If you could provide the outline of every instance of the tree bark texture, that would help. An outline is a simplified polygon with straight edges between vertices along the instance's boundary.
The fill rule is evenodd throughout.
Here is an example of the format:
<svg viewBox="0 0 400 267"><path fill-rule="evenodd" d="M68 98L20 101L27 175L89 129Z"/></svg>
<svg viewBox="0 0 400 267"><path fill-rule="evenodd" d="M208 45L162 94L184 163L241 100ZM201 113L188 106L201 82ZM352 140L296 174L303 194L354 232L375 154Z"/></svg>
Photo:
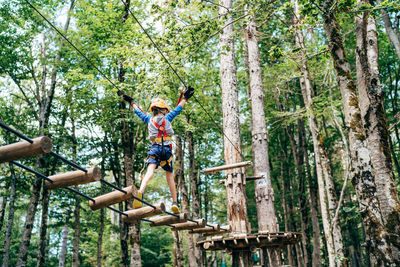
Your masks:
<svg viewBox="0 0 400 267"><path fill-rule="evenodd" d="M257 33L257 26L254 18L252 18L247 25L247 38L250 90L251 104L252 136L253 166L254 176L263 176L264 178L255 181L255 189L258 224L258 231L264 231L275 232L279 231L277 224L277 219L275 214L274 199L274 193L271 182L268 152L268 135L265 118L264 103L264 95L260 57ZM280 266L280 249L271 248L267 254L264 250L263 255L272 255L268 261L274 266Z"/></svg>
<svg viewBox="0 0 400 267"><path fill-rule="evenodd" d="M9 259L10 253L11 239L12 229L14 218L14 208L16 192L16 178L14 168L12 164L11 163L9 164L11 176L10 190L10 194L8 202L9 202L9 207L8 218L6 227L5 232L5 239L4 250L2 267L6 267L9 266Z"/></svg>
<svg viewBox="0 0 400 267"><path fill-rule="evenodd" d="M42 214L40 230L40 237L38 250L37 267L41 267L45 266L46 249L47 245L47 234L48 218L49 206L50 196L50 192L46 187L44 183L43 182L42 199Z"/></svg>
<svg viewBox="0 0 400 267"><path fill-rule="evenodd" d="M382 19L383 19L386 32L387 35L390 41L393 45L395 49L398 58L400 61L400 37L399 33L394 30L392 24L390 20L389 14L385 9L381 9ZM377 0L377 1L380 5L382 2L381 0Z"/></svg>
<svg viewBox="0 0 400 267"><path fill-rule="evenodd" d="M31 189L31 194L32 194L28 208L27 214L25 220L24 228L19 248L17 264L18 267L26 266L26 264L31 236L33 225L39 199L42 182L42 178L37 176L34 181L34 183Z"/></svg>
<svg viewBox="0 0 400 267"><path fill-rule="evenodd" d="M125 174L126 185L130 186L134 185L134 173L133 169L135 153L134 145L134 139L133 132L130 126L126 120L125 121L127 109L125 107L125 102L120 102L121 119L122 119L120 124L121 136L123 151L124 168ZM140 241L141 237L140 232L140 223L129 223L128 226L130 243L131 245L131 251L130 266L139 267L141 266L141 262ZM125 82L125 75L126 71L122 63L124 59L120 59L118 78L118 82ZM125 6L123 15L121 23L124 24L129 16L130 0L125 2ZM133 199L128 202L128 207L132 208Z"/></svg>
<svg viewBox="0 0 400 267"><path fill-rule="evenodd" d="M68 236L69 230L68 224L69 218L69 214L67 214L66 219L62 233L62 238L61 249L59 259L59 267L64 267L66 259L67 251Z"/></svg>
<svg viewBox="0 0 400 267"><path fill-rule="evenodd" d="M80 196L76 195L75 198L74 220L74 232L73 247L72 266L73 267L79 267L80 263L79 258L79 250L80 230ZM75 189L77 189L76 186Z"/></svg>
<svg viewBox="0 0 400 267"><path fill-rule="evenodd" d="M1 203L0 207L1 205L0 212L0 231L2 231L2 229L4 222L5 213L7 201L8 200L7 197L1 197Z"/></svg>
<svg viewBox="0 0 400 267"><path fill-rule="evenodd" d="M242 161L241 150L239 115L238 92L235 58L234 39L232 16L227 9L232 8L232 0L220 0L219 14L227 19L224 22L226 27L221 31L219 43L220 51L220 73L222 93L223 127L225 135L224 138L224 150L225 164L237 163ZM226 172L227 177L226 188L228 220L234 234L251 232L247 214L247 203L244 171L240 169L234 169ZM251 266L251 254L249 251L243 252L234 251L233 256L233 266Z"/></svg>
<svg viewBox="0 0 400 267"><path fill-rule="evenodd" d="M119 234L120 238L121 256L121 266L125 267L129 266L129 257L127 237L127 224L124 223L121 217L123 215L119 214L118 216ZM121 166L119 161L118 144L115 140L112 144L113 156L111 167L115 181L116 181L118 187L122 188L122 177ZM119 203L118 206L119 210L124 210L123 205L123 203Z"/></svg>
<svg viewBox="0 0 400 267"><path fill-rule="evenodd" d="M308 184L307 191L309 196L310 214L311 212L312 229L313 235L312 233L313 243L312 262L312 266L321 266L321 245L320 243L321 237L319 225L318 210L318 196L315 180L316 179L312 176L309 164L309 160L307 147L307 143L305 141L303 145L303 150L304 160L306 167L306 171L305 173Z"/></svg>
<svg viewBox="0 0 400 267"><path fill-rule="evenodd" d="M182 139L179 135L176 139L175 162L175 175L177 182L178 187L181 194L181 200L182 208L184 213L191 214L189 196L188 189L185 181L184 166L184 149ZM188 233L188 231L185 231L187 242L187 247L188 263L189 267L194 267L201 266L201 258L199 261L196 257L195 249L199 249L195 245L196 240L193 234Z"/></svg>
<svg viewBox="0 0 400 267"><path fill-rule="evenodd" d="M49 90L46 92L47 61L45 37L43 38L42 57L41 61L43 62L42 73L41 86L36 89L38 93L36 97L38 101L39 126L41 135L44 135L48 125L57 79L57 74L59 67L59 63L61 59L61 53L65 43L64 39L62 37L59 49L54 60L54 66L51 73ZM20 245L18 255L17 266L25 266L33 227L33 222L35 217L42 184L42 177L36 177L31 190L32 193L28 209ZM70 14L72 11L76 0L71 0L69 10L66 21L64 25L64 34L68 31L70 20Z"/></svg>
<svg viewBox="0 0 400 267"><path fill-rule="evenodd" d="M299 24L301 20L300 15L300 10L298 1L295 1L295 11L296 39L296 43L300 48L299 53L301 61L301 71L303 76L300 79L300 84L305 105L307 110L310 130L312 134L315 157L317 162L318 157L320 162L320 167L315 166L322 169L316 173L324 176L318 178L319 182L317 183L323 188L319 188L320 192L323 190L326 191L328 214L329 217L322 220L326 220L324 225L325 235L327 240L332 237L333 251L329 251L330 266L341 266L347 264L344 255L344 249L341 231L339 223L334 223L333 221L337 207L337 198L330 163L322 137L318 130L317 121L313 111L312 89L305 47L304 37ZM326 230L325 227L330 227ZM322 197L320 194L320 200Z"/></svg>
<svg viewBox="0 0 400 267"><path fill-rule="evenodd" d="M102 265L102 261L103 257L102 252L103 239L105 223L105 209L101 209L100 214L100 228L98 233L97 252L97 267L101 267ZM101 165L102 177L106 176L105 175L105 161L106 153L107 153L105 148L107 140L107 134L104 135L102 150L102 158ZM104 186L102 182L101 184L101 193L103 194L104 190Z"/></svg>
<svg viewBox="0 0 400 267"><path fill-rule="evenodd" d="M172 231L173 236L174 240L174 251L173 249L174 258L173 263L174 261L174 267L184 267L184 261L182 245L183 243L183 236L182 231Z"/></svg>
<svg viewBox="0 0 400 267"><path fill-rule="evenodd" d="M383 218L384 225L389 234L396 235L400 234L400 204L394 176L389 141L389 136L383 100L383 94L380 82L378 62L378 41L375 20L371 13L366 11L356 16L357 40L356 55L357 77L361 116L367 138L366 140L375 177L376 192ZM396 243L395 239L389 240L394 258L400 262L400 237ZM360 0L358 4L368 4L368 1Z"/></svg>
<svg viewBox="0 0 400 267"><path fill-rule="evenodd" d="M377 194L377 188L374 175L369 151L366 142L366 134L362 123L362 119L357 92L357 88L351 74L348 62L346 58L342 37L336 17L331 8L333 1L324 1L322 8L324 11L324 26L327 33L330 53L332 57L339 87L341 92L344 109L346 127L348 132L352 163L351 176L352 182L356 192L359 204L359 208L366 234L366 241L367 248L370 252L371 262L372 265L394 265L395 261L390 248L389 236L384 224L382 212Z"/></svg>
<svg viewBox="0 0 400 267"><path fill-rule="evenodd" d="M192 214L194 219L197 219L201 217L200 210L200 205L199 182L199 178L197 175L195 161L195 156L194 143L193 134L191 131L187 131L186 134L187 143L189 155L189 176L191 192L192 202ZM193 252L194 254L196 265L193 266L202 266L203 264L202 258L204 253L195 245L199 238L200 234L193 234L192 236L194 244L194 248ZM189 123L189 118L188 121Z"/></svg>

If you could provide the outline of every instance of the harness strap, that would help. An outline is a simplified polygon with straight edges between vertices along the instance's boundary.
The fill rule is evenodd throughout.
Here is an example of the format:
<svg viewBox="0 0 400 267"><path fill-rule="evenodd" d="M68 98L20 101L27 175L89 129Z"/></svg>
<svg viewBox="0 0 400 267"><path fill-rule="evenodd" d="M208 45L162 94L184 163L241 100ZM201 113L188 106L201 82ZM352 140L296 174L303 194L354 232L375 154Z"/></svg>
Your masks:
<svg viewBox="0 0 400 267"><path fill-rule="evenodd" d="M171 156L168 160L160 161L160 166L163 167L168 164L169 165L171 164L169 163L173 160L173 156ZM154 156L152 155L151 155L148 156L156 160L158 159Z"/></svg>
<svg viewBox="0 0 400 267"><path fill-rule="evenodd" d="M150 140L153 142L159 143L162 142L162 138L160 137L156 137ZM163 137L163 140L166 141L171 141L172 139L172 137L166 136L168 137Z"/></svg>
<svg viewBox="0 0 400 267"><path fill-rule="evenodd" d="M153 123L157 128L158 130L158 136L157 138L153 138L152 141L154 141L157 143L162 143L162 146L164 146L164 140L166 141L170 141L173 139L169 136L168 136L165 130L165 128L166 120L164 116L162 122L161 126L156 122L154 116L152 121ZM172 144L169 145L171 149L172 151Z"/></svg>

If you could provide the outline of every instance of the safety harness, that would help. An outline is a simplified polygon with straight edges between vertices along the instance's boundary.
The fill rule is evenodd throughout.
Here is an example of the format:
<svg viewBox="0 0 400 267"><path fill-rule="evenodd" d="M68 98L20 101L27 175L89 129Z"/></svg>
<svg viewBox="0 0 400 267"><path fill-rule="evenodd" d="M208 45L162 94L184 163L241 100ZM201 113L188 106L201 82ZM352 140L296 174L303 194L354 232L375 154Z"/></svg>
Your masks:
<svg viewBox="0 0 400 267"><path fill-rule="evenodd" d="M158 130L158 134L157 137L152 139L151 141L154 142L159 143L161 142L162 147L162 151L160 157L160 166L162 167L171 162L173 158L172 156L165 160L166 154L164 150L164 141L170 141L173 139L169 136L168 136L165 130L165 128L166 120L164 116L161 125L158 124L155 120L155 118L151 119L154 125ZM155 156L149 155L149 157L153 157L152 158L157 160ZM170 144L171 149L172 151L172 144Z"/></svg>

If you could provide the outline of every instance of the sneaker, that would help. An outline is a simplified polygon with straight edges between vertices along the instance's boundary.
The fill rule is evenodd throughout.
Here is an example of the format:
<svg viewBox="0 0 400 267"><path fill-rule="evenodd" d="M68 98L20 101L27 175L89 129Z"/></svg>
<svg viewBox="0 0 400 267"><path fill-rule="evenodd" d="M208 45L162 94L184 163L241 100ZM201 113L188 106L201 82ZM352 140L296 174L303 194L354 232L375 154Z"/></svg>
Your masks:
<svg viewBox="0 0 400 267"><path fill-rule="evenodd" d="M172 209L172 213L176 214L180 214L180 209L178 203L174 202L172 204L171 211Z"/></svg>
<svg viewBox="0 0 400 267"><path fill-rule="evenodd" d="M143 206L142 203L142 202L135 198L133 202L133 208L136 209L141 208ZM142 193L138 191L137 199L138 198L143 199Z"/></svg>

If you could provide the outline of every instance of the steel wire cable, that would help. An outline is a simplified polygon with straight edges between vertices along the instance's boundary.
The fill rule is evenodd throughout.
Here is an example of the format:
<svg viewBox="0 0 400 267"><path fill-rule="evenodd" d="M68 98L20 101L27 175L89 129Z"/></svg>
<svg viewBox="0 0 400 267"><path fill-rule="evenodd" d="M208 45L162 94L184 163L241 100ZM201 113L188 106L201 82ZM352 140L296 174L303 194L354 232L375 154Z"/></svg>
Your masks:
<svg viewBox="0 0 400 267"><path fill-rule="evenodd" d="M157 44L155 43L153 39L134 14L124 0L121 0L125 7L146 35L157 50L177 77L181 82L186 89L188 88L186 84L169 61ZM242 153L233 143L223 130L220 125L217 124L214 119L200 102L194 95L193 96L195 100L205 112L211 120L217 127L234 148L241 156L244 160L244 157Z"/></svg>
<svg viewBox="0 0 400 267"><path fill-rule="evenodd" d="M122 91L115 83L111 81L111 79L92 62L88 57L67 38L62 32L41 13L29 0L24 0L33 9L66 41L93 67L111 84L120 92ZM128 11L140 26L145 33L169 66L187 90L188 86L186 84L165 56L161 50L153 40L146 30L127 5L123 0L121 0L126 7ZM222 128L215 122L213 118L205 108L195 96L193 96L195 100L205 112L211 119L211 120L217 127L225 137L239 153L244 159L244 157L242 153L233 143L230 139L224 132ZM142 200L142 199L134 197L136 199L154 208L155 206ZM166 212L166 213L174 216L178 216L172 213ZM193 220L189 219L191 222L197 222ZM124 192L122 189L118 189L119 191Z"/></svg>

